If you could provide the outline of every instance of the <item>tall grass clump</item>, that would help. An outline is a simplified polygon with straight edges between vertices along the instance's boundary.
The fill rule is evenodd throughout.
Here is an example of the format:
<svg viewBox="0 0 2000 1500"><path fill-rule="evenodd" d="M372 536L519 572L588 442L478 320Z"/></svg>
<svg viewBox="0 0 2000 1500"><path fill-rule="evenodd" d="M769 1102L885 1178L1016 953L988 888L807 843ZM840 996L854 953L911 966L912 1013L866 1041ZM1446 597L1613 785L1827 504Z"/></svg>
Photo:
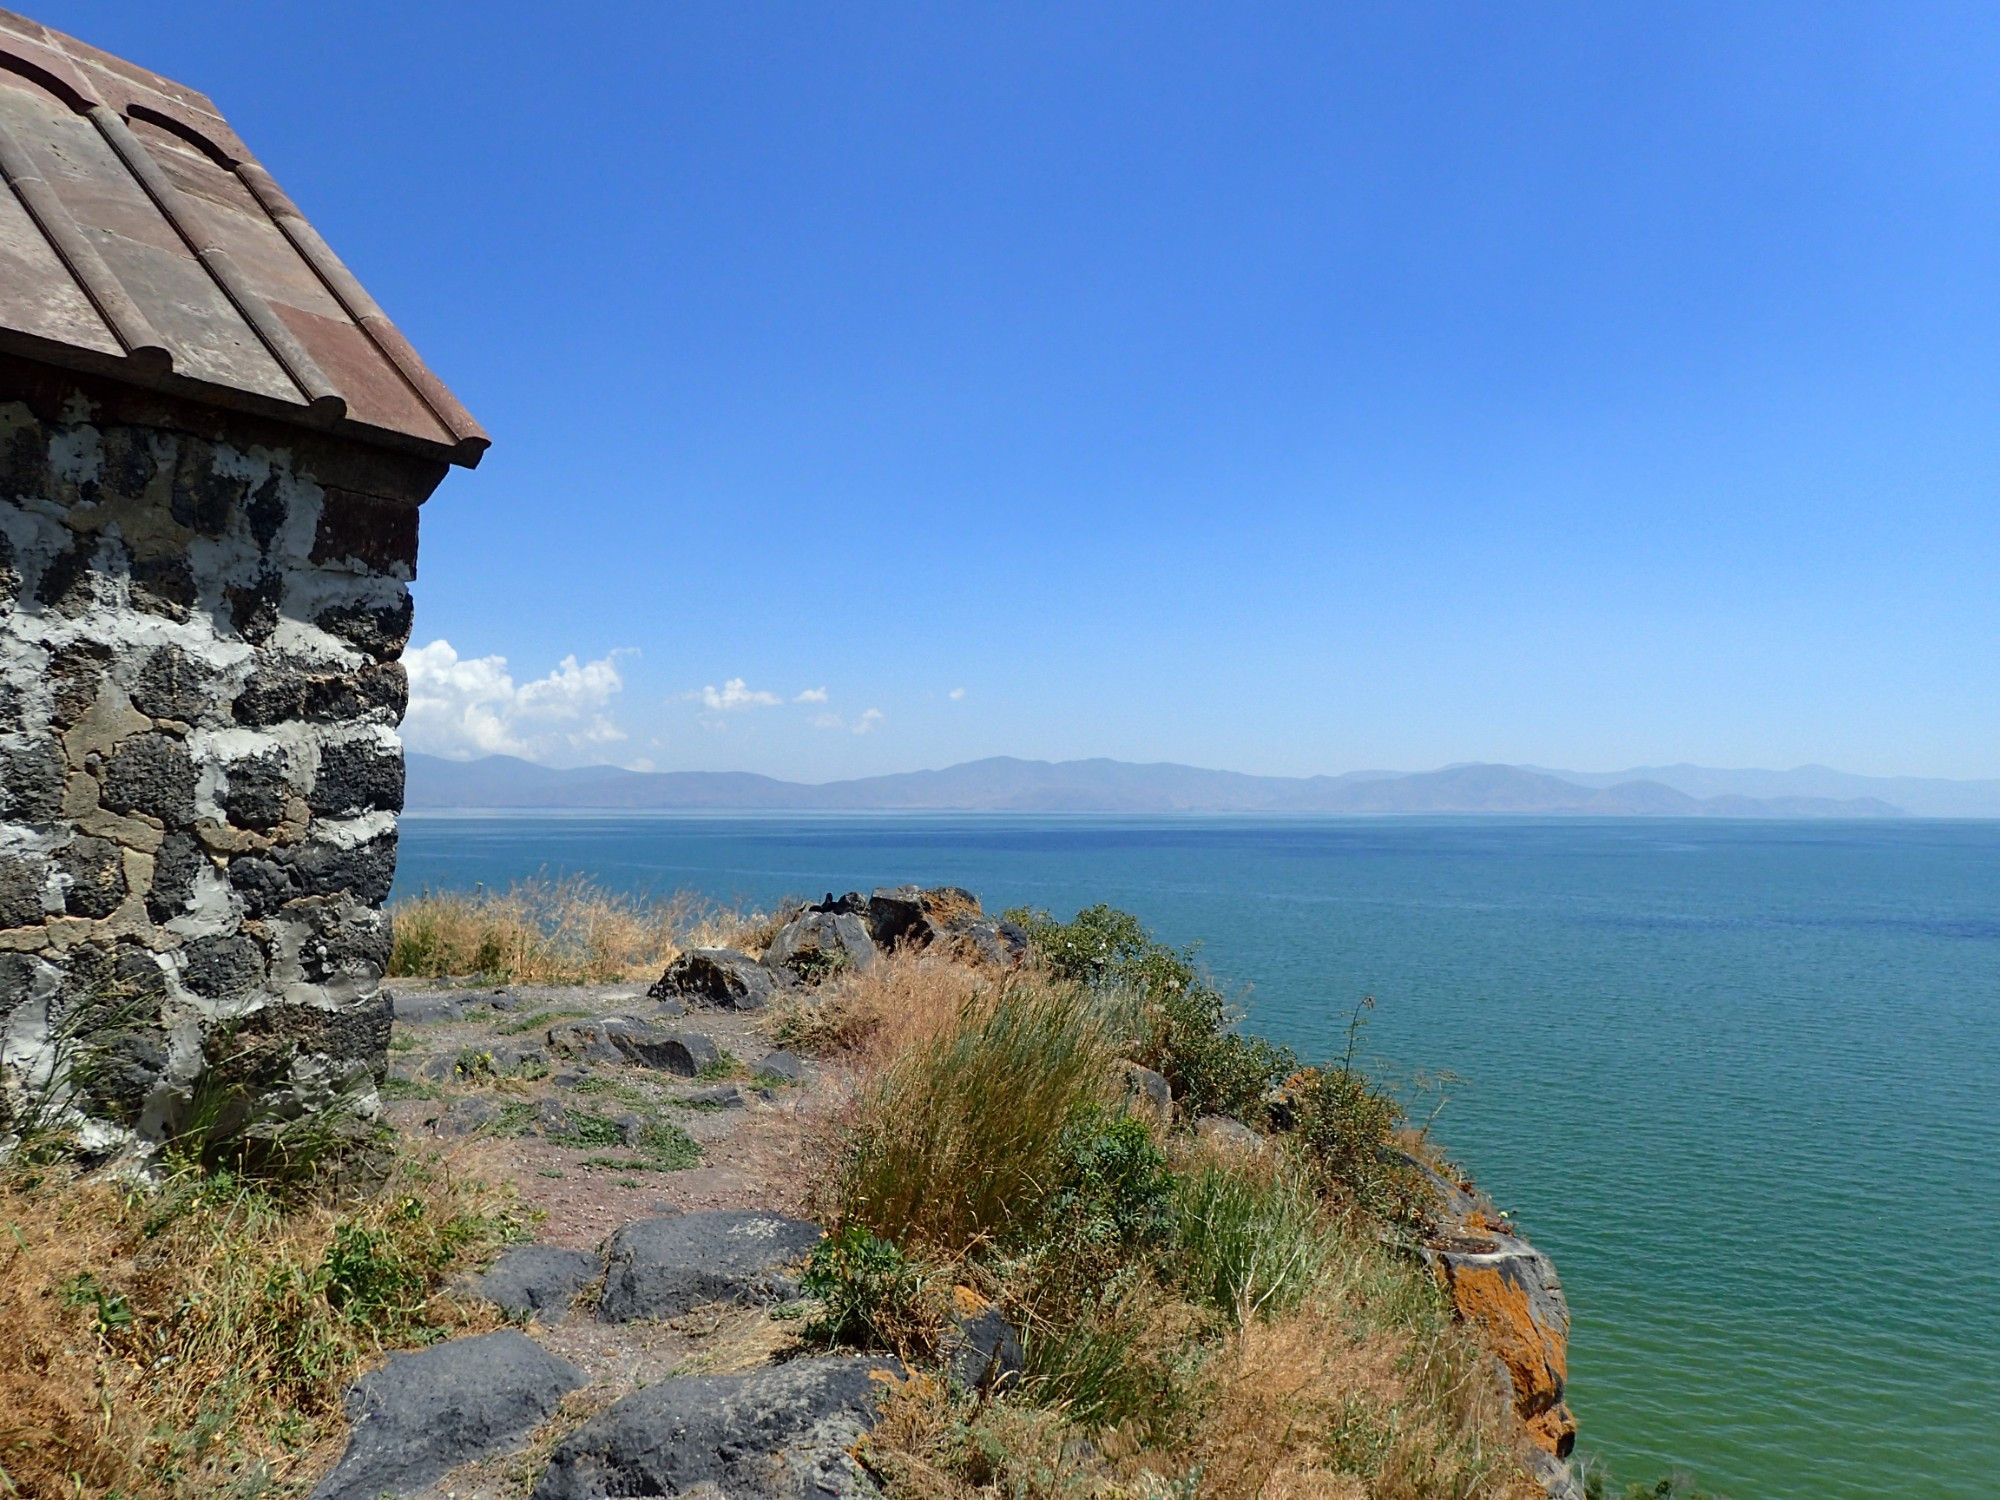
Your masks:
<svg viewBox="0 0 2000 1500"><path fill-rule="evenodd" d="M1109 1069L1116 1054L1099 1013L1071 987L1031 976L1011 979L974 995L942 1038L893 1059L860 1099L833 1188L837 1217L898 1245L953 1259L1040 1228L1061 1185L1060 1166L1074 1127L1107 1101Z"/></svg>
<svg viewBox="0 0 2000 1500"><path fill-rule="evenodd" d="M726 943L757 921L685 892L663 900L605 890L577 876L520 882L503 891L427 892L391 905L394 938L389 968L391 976L419 978L476 978L484 981L553 984L611 983L656 976L683 948Z"/></svg>
<svg viewBox="0 0 2000 1500"><path fill-rule="evenodd" d="M1340 1248L1312 1187L1288 1163L1268 1167L1207 1156L1191 1164L1176 1180L1176 1278L1192 1298L1228 1316L1240 1329L1256 1318L1289 1311L1323 1285L1331 1262Z"/></svg>

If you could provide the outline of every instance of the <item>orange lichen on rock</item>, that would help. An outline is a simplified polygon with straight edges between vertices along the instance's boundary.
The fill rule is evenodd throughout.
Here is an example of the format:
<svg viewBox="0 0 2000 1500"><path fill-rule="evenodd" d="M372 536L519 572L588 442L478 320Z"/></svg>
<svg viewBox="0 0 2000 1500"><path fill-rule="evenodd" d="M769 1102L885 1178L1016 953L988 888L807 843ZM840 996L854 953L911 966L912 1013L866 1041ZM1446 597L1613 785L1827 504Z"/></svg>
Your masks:
<svg viewBox="0 0 2000 1500"><path fill-rule="evenodd" d="M1477 1239L1459 1239L1435 1250L1436 1264L1458 1315L1475 1328L1505 1367L1513 1387L1515 1407L1537 1446L1561 1459L1567 1457L1575 1441L1576 1424L1564 1401L1567 1372L1568 1309L1550 1258L1517 1236L1489 1233Z"/></svg>

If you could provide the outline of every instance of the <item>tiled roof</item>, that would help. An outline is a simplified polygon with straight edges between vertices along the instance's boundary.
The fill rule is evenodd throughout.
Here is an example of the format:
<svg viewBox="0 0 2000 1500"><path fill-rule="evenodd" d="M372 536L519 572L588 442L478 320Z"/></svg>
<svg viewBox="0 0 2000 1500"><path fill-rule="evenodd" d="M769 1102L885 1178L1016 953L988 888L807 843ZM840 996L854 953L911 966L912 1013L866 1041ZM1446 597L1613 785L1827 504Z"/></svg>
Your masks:
<svg viewBox="0 0 2000 1500"><path fill-rule="evenodd" d="M204 96L10 12L0 11L0 295L0 350L469 466L476 464L490 440L427 367Z"/></svg>

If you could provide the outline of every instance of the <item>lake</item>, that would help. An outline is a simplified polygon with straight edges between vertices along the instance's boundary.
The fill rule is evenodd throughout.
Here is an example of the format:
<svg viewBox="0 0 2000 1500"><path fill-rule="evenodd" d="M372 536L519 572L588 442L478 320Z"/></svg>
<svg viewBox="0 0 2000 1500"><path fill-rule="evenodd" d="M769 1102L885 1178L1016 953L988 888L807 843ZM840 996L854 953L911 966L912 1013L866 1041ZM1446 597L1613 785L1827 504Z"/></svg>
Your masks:
<svg viewBox="0 0 2000 1500"><path fill-rule="evenodd" d="M1622 1483L1681 1465L1731 1496L1954 1500L2000 1494L2000 1251L1981 1225L2000 1180L2000 823L1229 819L975 816L411 816L404 820L398 894L568 872L659 895L683 889L750 904L910 881L967 886L992 909L1030 903L1065 917L1098 900L1131 910L1243 994L1250 1026L1312 1055L1338 1055L1356 1001L1376 998L1364 1042L1372 1066L1397 1081L1444 1075L1434 1134L1556 1260L1572 1304L1571 1397L1584 1437Z"/></svg>

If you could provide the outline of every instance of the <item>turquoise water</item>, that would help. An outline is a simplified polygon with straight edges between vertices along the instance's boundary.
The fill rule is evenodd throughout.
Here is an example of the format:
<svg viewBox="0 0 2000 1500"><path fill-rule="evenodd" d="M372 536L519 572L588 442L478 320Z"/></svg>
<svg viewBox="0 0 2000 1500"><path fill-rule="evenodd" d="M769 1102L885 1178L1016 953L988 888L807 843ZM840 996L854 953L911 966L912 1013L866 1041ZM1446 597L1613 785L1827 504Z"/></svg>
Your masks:
<svg viewBox="0 0 2000 1500"><path fill-rule="evenodd" d="M914 880L968 886L994 907L1030 902L1064 915L1099 899L1136 911L1165 939L1198 942L1215 975L1246 987L1252 1026L1312 1054L1335 1052L1356 999L1377 998L1366 1045L1385 1072L1456 1074L1435 1133L1557 1261L1573 1305L1572 1396L1587 1447L1629 1480L1681 1465L1740 1500L1762 1497L1990 1497L2000 1493L2000 1251L1986 1217L2000 1190L2000 823L1785 824L1449 820L1346 822L897 816L826 818L408 818L398 890L505 882L547 869L661 893L683 888L754 902Z"/></svg>

